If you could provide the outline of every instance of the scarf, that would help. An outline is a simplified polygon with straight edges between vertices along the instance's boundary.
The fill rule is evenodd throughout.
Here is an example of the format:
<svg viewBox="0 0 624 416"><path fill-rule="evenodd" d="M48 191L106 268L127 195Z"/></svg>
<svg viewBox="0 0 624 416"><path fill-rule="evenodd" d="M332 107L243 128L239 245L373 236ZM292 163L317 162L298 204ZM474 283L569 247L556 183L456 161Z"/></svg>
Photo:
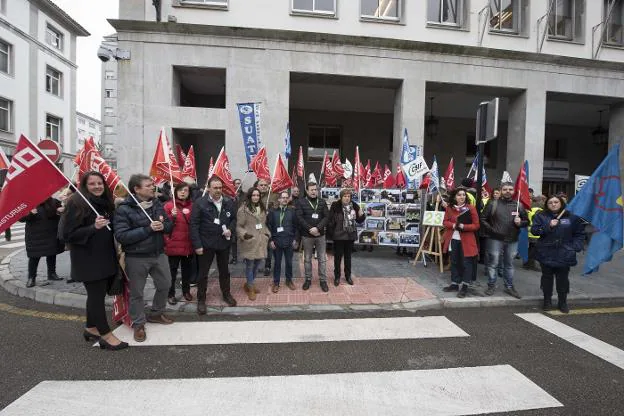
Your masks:
<svg viewBox="0 0 624 416"><path fill-rule="evenodd" d="M349 205L342 205L343 213L343 228L345 231L352 232L355 228L354 224L354 220L350 219L349 216L352 209L352 204L347 204Z"/></svg>
<svg viewBox="0 0 624 416"><path fill-rule="evenodd" d="M149 201L143 201L139 202L139 204L142 208L146 210L151 208L153 205L153 201L151 200Z"/></svg>

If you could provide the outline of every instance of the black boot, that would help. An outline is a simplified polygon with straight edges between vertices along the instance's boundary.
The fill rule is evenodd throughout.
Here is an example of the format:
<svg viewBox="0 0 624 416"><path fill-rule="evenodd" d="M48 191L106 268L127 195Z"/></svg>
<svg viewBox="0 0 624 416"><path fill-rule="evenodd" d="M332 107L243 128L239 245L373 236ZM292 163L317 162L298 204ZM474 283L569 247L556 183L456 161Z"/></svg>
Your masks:
<svg viewBox="0 0 624 416"><path fill-rule="evenodd" d="M561 312L566 314L570 311L568 306L567 303L567 294L558 293L558 308Z"/></svg>
<svg viewBox="0 0 624 416"><path fill-rule="evenodd" d="M35 277L32 277L28 278L26 285L27 288L34 287L36 285L36 281Z"/></svg>
<svg viewBox="0 0 624 416"><path fill-rule="evenodd" d="M544 296L543 304L543 308L541 308L545 311L549 311L553 309L552 301L551 297L548 297Z"/></svg>
<svg viewBox="0 0 624 416"><path fill-rule="evenodd" d="M49 272L48 275L48 280L53 281L59 281L64 279L60 277L55 273L57 272Z"/></svg>

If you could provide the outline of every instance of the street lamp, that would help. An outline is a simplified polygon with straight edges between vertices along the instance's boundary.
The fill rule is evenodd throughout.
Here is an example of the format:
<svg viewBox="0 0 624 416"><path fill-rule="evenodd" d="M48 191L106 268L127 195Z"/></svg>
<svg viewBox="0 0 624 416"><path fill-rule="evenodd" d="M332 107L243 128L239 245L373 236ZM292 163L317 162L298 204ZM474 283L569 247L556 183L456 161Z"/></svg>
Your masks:
<svg viewBox="0 0 624 416"><path fill-rule="evenodd" d="M433 101L435 97L430 97L430 114L425 123L425 127L426 135L431 138L432 138L438 135L439 120L433 116Z"/></svg>
<svg viewBox="0 0 624 416"><path fill-rule="evenodd" d="M603 145L608 143L608 130L602 127L602 114L604 110L599 111L599 123L597 127L592 131L592 136L594 144L599 145Z"/></svg>

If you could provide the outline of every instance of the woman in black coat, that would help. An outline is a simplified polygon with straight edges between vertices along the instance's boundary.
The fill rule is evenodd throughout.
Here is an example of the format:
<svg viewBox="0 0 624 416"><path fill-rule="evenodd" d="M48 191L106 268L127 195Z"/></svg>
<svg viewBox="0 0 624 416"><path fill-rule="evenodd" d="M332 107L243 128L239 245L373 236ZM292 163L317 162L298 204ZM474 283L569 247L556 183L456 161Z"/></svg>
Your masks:
<svg viewBox="0 0 624 416"><path fill-rule="evenodd" d="M28 265L28 280L26 286L31 287L35 286L38 265L41 257L46 257L47 269L47 278L52 281L63 280L56 273L56 255L64 252L64 246L58 238L58 227L60 216L62 210L60 201L50 197L34 209L26 216L19 220L26 223L25 230L25 243L27 256L29 260Z"/></svg>
<svg viewBox="0 0 624 416"><path fill-rule="evenodd" d="M547 199L545 209L537 213L533 218L533 224L531 228L531 233L539 237L536 243L536 252L535 257L540 263L542 272L541 285L544 296L543 310L552 310L552 302L553 282L556 278L556 287L558 295L558 309L564 313L568 313L567 296L569 289L569 268L577 264L576 253L583 249L585 237L583 221L577 216L565 210L566 203L560 196L552 196Z"/></svg>
<svg viewBox="0 0 624 416"><path fill-rule="evenodd" d="M111 331L106 317L105 300L108 286L116 274L118 265L112 229L108 229L114 210L114 206L112 194L106 184L104 177L98 172L91 171L83 175L80 184L80 191L100 215L96 215L79 194L74 194L67 203L64 219L63 238L70 247L71 269L73 278L83 283L87 292L86 315L86 327L82 335L86 341L98 340L101 349L116 350L126 348L128 344L119 340Z"/></svg>
<svg viewBox="0 0 624 416"><path fill-rule="evenodd" d="M365 215L358 205L351 200L352 192L349 188L340 190L340 199L332 203L329 212L329 219L327 227L327 238L333 240L334 258L334 285L338 286L340 282L340 272L342 260L344 256L344 271L345 279L349 285L353 285L353 281L351 275L351 258L354 242L357 238L356 222L361 223L365 220Z"/></svg>

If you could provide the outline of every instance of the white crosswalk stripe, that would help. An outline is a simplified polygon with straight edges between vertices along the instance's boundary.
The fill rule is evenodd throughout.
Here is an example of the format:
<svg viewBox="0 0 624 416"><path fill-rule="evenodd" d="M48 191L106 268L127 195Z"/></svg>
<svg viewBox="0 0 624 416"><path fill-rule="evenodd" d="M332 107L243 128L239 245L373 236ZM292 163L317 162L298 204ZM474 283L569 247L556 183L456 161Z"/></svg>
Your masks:
<svg viewBox="0 0 624 416"><path fill-rule="evenodd" d="M163 409L170 409L172 397L190 397L194 399L175 402L176 412L187 415L221 414L288 415L364 415L373 414L396 415L412 414L435 415L466 415L562 407L561 403L512 366L504 365L391 371L239 377L135 380L43 381L0 412L0 416L37 414L70 416L102 412L102 403L108 403L127 414L138 415L163 414ZM147 324L147 340L139 345L133 342L131 329L122 326L114 331L118 337L140 347L159 348L183 345L264 344L269 348L277 343L402 340L469 338L468 334L445 316L308 320L180 322L170 325ZM290 392L274 400L266 392ZM140 392L141 399L127 392ZM76 397L80 397L80 406L76 406Z"/></svg>
<svg viewBox="0 0 624 416"><path fill-rule="evenodd" d="M13 249L20 248L25 246L25 224L18 222L11 227L11 241L6 241L4 234L0 236L0 249Z"/></svg>

